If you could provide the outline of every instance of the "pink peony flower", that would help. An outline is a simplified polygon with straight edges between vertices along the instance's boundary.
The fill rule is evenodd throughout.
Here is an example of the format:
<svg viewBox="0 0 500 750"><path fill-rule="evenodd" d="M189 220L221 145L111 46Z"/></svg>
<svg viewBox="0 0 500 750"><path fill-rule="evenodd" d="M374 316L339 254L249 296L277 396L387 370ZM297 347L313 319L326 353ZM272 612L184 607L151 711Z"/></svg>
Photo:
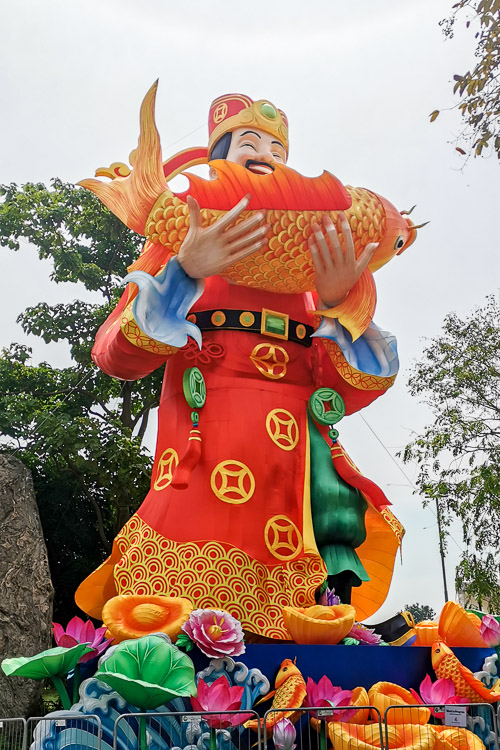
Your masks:
<svg viewBox="0 0 500 750"><path fill-rule="evenodd" d="M296 738L296 731L292 722L288 718L283 718L276 723L273 728L273 739L276 750L295 750L296 746L294 742Z"/></svg>
<svg viewBox="0 0 500 750"><path fill-rule="evenodd" d="M381 641L381 636L375 633L374 629L368 628L360 623L355 623L351 630L346 637L354 638L362 643L372 645L379 645Z"/></svg>
<svg viewBox="0 0 500 750"><path fill-rule="evenodd" d="M204 680L200 679L197 686L197 697L191 697L191 703L193 710L197 712L210 711L221 712L202 716L210 728L221 729L241 724L254 716L250 713L228 714L222 712L227 711L237 711L241 709L241 699L245 688L237 686L230 686L228 679L223 675L209 685Z"/></svg>
<svg viewBox="0 0 500 750"><path fill-rule="evenodd" d="M87 662L99 655L110 645L111 641L103 638L106 631L106 627L95 628L91 621L84 622L81 618L75 616L69 622L65 630L60 624L53 622L52 627L53 633L57 646L65 648L70 648L78 644L88 643L92 650L81 657L79 663Z"/></svg>
<svg viewBox="0 0 500 750"><path fill-rule="evenodd" d="M479 633L486 645L490 647L495 647L500 644L500 624L494 616L487 614L482 617Z"/></svg>
<svg viewBox="0 0 500 750"><path fill-rule="evenodd" d="M330 606L339 605L341 602L339 597L335 593L335 589L331 589L327 587L324 592L320 595L318 600L318 604L324 606Z"/></svg>
<svg viewBox="0 0 500 750"><path fill-rule="evenodd" d="M193 640L203 653L209 657L234 656L241 655L245 650L243 639L243 631L240 622L228 613L220 610L199 609L191 612L188 620L182 626L182 630Z"/></svg>
<svg viewBox="0 0 500 750"><path fill-rule="evenodd" d="M439 705L467 703L467 699L456 695L454 683L449 679L437 679L433 684L428 673L420 685L420 696L414 689L409 689L414 697L420 704L431 705ZM444 713L431 709L431 713L438 718L444 718Z"/></svg>
<svg viewBox="0 0 500 750"><path fill-rule="evenodd" d="M339 687L335 687L327 677L323 676L317 684L310 678L308 678L306 687L307 693L305 702L307 706L313 708L332 707L337 708L349 706L352 698L352 691L348 690L343 690ZM349 711L333 711L329 719L331 721L336 720L341 722L353 714ZM310 711L315 718L319 718L316 711Z"/></svg>

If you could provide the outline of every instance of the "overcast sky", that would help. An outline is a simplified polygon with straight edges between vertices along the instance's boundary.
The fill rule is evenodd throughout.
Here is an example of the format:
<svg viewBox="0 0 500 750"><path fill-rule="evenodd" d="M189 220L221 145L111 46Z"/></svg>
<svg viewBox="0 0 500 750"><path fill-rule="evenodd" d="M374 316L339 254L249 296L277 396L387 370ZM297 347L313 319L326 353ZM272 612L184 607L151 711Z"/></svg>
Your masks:
<svg viewBox="0 0 500 750"><path fill-rule="evenodd" d="M392 615L405 604L419 601L440 610L443 603L436 520L412 492L413 466L401 467L395 453L430 420L430 413L407 394L407 372L424 347L424 340L437 334L448 311L467 314L489 294L499 294L498 214L498 167L495 158L464 162L452 143L461 129L457 111L446 111L431 126L428 116L434 110L454 105L450 82L454 73L467 71L473 61L473 34L460 29L453 41L445 41L438 22L449 13L453 0L357 0L356 4L335 0L258 0L240 4L230 0L172 2L168 0L18 0L3 4L0 28L0 83L3 107L0 122L0 182L49 181L53 176L71 182L92 176L96 167L126 160L137 142L139 105L148 88L158 77L157 118L165 158L181 148L207 144L206 120L211 99L227 92L242 92L256 99L268 98L287 113L290 124L290 165L309 177L328 169L347 184L367 187L385 196L401 210L416 204L414 221L431 221L408 251L377 272L378 304L375 321L398 338L401 368L397 384L375 404L339 424L341 440L357 465L384 488L407 531L389 598L373 622ZM2 250L3 279L1 345L29 340L36 359L63 365L69 362L64 347L26 338L14 320L25 307L43 300L53 303L89 294L78 285L54 285L49 282L50 264L39 262L33 249L26 246L18 253ZM449 586L453 592L454 565L462 547L460 527L455 529L447 562Z"/></svg>

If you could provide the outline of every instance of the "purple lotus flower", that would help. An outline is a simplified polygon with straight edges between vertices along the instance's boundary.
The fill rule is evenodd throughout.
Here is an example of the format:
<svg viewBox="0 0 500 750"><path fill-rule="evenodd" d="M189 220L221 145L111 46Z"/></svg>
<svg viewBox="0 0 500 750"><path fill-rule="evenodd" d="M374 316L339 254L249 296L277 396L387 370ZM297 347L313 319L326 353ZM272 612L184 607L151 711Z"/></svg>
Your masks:
<svg viewBox="0 0 500 750"><path fill-rule="evenodd" d="M437 679L433 684L429 675L427 673L420 685L420 695L413 689L410 690L415 699L421 704L430 705L441 705L467 703L467 699L456 695L454 683L449 679ZM444 712L435 712L435 709L431 709L431 713L438 718L444 718Z"/></svg>
<svg viewBox="0 0 500 750"><path fill-rule="evenodd" d="M221 713L225 711L237 711L241 709L241 701L244 690L243 686L230 686L228 679L223 675L209 685L202 679L198 680L197 691L197 697L191 697L191 703L193 710L197 712L208 711L215 711L219 713L202 716L210 728L221 729L239 725L252 718L252 713L240 714L233 714Z"/></svg>
<svg viewBox="0 0 500 750"><path fill-rule="evenodd" d="M479 632L486 645L490 647L497 647L500 643L500 624L494 616L487 614L482 617L482 618Z"/></svg>
<svg viewBox="0 0 500 750"><path fill-rule="evenodd" d="M307 706L317 708L327 708L332 707L337 708L349 706L352 698L352 691L348 690L343 690L339 687L334 686L328 677L323 676L317 684L310 678L308 678L306 687L307 693L305 702ZM336 720L341 722L353 714L349 711L333 711L329 719L331 721ZM317 711L310 711L315 718L318 718Z"/></svg>
<svg viewBox="0 0 500 750"><path fill-rule="evenodd" d="M69 622L65 630L60 624L54 622L52 625L53 634L57 645L64 648L70 648L78 644L88 643L93 650L83 655L79 660L79 663L87 662L99 655L110 645L111 641L103 638L106 631L106 627L95 628L91 621L84 622L81 618L75 616Z"/></svg>
<svg viewBox="0 0 500 750"><path fill-rule="evenodd" d="M335 594L335 589L331 589L327 587L323 593L319 597L318 604L325 606L332 606L341 604L340 598Z"/></svg>
<svg viewBox="0 0 500 750"><path fill-rule="evenodd" d="M296 731L292 722L288 718L283 718L276 723L273 728L273 739L276 750L295 750L296 746L294 742L296 738Z"/></svg>
<svg viewBox="0 0 500 750"><path fill-rule="evenodd" d="M375 633L374 629L368 628L360 623L355 623L351 630L346 637L354 638L364 644L375 645L379 645L381 641L381 636Z"/></svg>
<svg viewBox="0 0 500 750"><path fill-rule="evenodd" d="M198 609L191 612L188 620L182 625L182 629L207 657L234 656L241 655L245 650L243 631L240 622L228 613L221 610Z"/></svg>

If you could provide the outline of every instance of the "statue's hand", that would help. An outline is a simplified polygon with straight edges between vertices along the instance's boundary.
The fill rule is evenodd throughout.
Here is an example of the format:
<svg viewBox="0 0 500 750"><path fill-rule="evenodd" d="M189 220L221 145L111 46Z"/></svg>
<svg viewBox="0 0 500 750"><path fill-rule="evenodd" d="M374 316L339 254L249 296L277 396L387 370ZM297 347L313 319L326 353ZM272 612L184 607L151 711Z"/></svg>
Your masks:
<svg viewBox="0 0 500 750"><path fill-rule="evenodd" d="M267 225L261 226L265 216L259 212L250 216L235 226L230 226L246 209L251 197L247 195L229 211L210 226L203 229L199 204L193 197L188 196L187 201L190 213L190 227L178 255L179 262L188 276L197 279L206 278L220 273L234 263L261 248L266 242L265 235L269 228Z"/></svg>
<svg viewBox="0 0 500 750"><path fill-rule="evenodd" d="M312 225L313 233L308 242L315 271L315 286L321 301L329 308L339 305L357 282L370 260L379 243L369 243L364 249L359 258L356 258L350 225L344 213L339 211L339 217L344 248L343 250L333 222L329 216L325 215L323 219L323 228L316 224Z"/></svg>

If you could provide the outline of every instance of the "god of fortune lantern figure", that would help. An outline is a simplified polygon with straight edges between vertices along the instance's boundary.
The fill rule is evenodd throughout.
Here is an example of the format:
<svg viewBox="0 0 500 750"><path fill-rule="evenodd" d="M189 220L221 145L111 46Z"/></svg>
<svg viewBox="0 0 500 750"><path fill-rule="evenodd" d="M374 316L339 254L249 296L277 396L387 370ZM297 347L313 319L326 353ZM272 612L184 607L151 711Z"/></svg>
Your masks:
<svg viewBox="0 0 500 750"><path fill-rule="evenodd" d="M403 531L382 491L356 469L339 442L335 422L371 403L393 384L398 366L395 338L372 323L376 299L373 272L413 242L417 228L382 197L368 190L346 187L328 172L311 180L288 168L288 123L285 115L270 102L232 93L214 100L209 112L209 147L188 149L163 163L154 117L156 85L147 94L141 107L139 144L130 157L132 169L121 163L97 172L112 177L111 183L90 179L83 181L127 226L147 237L142 253L130 269L130 281L119 303L97 334L92 358L107 375L127 380L142 378L166 363L159 410L158 436L150 492L117 536L110 557L78 587L77 604L90 615L99 617L104 603L115 594L160 594L190 598L195 607L224 609L239 619L247 631L278 639L288 639L282 616L283 606L310 607L326 579L345 602L355 605L359 621L373 615L386 597ZM210 181L191 174L189 190L175 195L167 182L191 165L209 162Z"/></svg>

